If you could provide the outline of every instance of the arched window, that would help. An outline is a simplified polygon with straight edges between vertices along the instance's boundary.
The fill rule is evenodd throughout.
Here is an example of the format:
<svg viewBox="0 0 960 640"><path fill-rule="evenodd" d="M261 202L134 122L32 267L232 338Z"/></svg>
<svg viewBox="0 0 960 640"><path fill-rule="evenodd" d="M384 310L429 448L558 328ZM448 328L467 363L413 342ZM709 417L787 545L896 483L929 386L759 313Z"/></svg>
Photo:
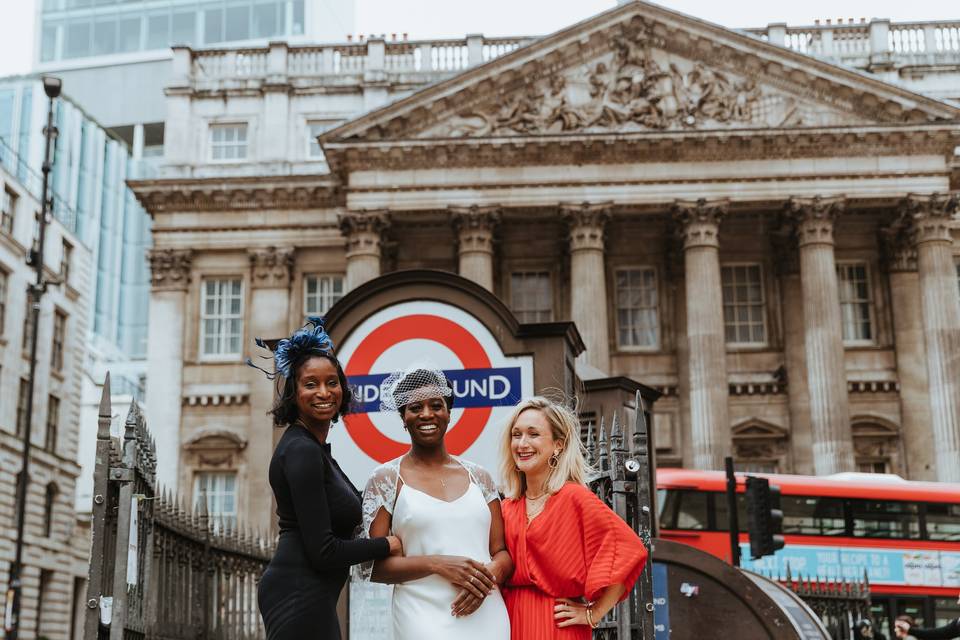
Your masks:
<svg viewBox="0 0 960 640"><path fill-rule="evenodd" d="M44 517L44 537L50 538L53 528L54 508L58 493L58 489L55 483L52 482L47 485L45 494Z"/></svg>
<svg viewBox="0 0 960 640"><path fill-rule="evenodd" d="M856 470L860 472L873 473L898 473L900 469L899 449L900 441L899 429L896 425L885 419L874 416L855 416L852 420L852 430L855 455Z"/></svg>
<svg viewBox="0 0 960 640"><path fill-rule="evenodd" d="M758 418L748 418L733 425L732 434L735 470L744 472L767 473L788 473L787 462L789 432L782 427Z"/></svg>

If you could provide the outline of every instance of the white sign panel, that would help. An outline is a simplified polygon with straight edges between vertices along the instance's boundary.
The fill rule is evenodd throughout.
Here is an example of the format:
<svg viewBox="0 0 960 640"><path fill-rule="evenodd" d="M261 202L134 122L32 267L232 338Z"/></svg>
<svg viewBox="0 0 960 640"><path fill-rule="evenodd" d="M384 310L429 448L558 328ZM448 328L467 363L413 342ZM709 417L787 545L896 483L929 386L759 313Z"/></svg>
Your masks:
<svg viewBox="0 0 960 640"><path fill-rule="evenodd" d="M382 463L400 456L409 449L409 440L397 411L379 411L379 386L388 375L425 361L443 369L453 386L456 399L446 439L448 452L484 466L496 479L499 465L498 442L506 420L519 399L533 394L533 360L531 356L506 357L492 334L478 319L458 307L433 301L410 301L384 308L368 318L355 328L338 348L337 353L351 384L357 392L356 409L330 431L329 438L337 461L357 487L362 489L373 469Z"/></svg>

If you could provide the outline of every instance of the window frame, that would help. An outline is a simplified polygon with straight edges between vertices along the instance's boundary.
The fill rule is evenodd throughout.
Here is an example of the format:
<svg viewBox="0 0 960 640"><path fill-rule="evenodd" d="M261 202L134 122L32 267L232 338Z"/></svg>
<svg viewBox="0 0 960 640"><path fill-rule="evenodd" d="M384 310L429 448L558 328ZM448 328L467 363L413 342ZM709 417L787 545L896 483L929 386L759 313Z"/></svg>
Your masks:
<svg viewBox="0 0 960 640"><path fill-rule="evenodd" d="M852 259L850 260L835 260L835 269L837 274L838 304L840 308L841 330L841 339L845 347L874 346L877 342L876 302L873 287L873 279L869 261ZM844 304L863 304L863 302L851 303L845 303L841 295L841 269L851 266L860 266L864 268L866 290L868 297L866 301L868 313L869 328L871 337L867 339L854 338L849 339L844 336L845 326L843 308Z"/></svg>
<svg viewBox="0 0 960 640"><path fill-rule="evenodd" d="M7 302L10 280L10 272L0 266L0 339L5 335L7 310L8 305Z"/></svg>
<svg viewBox="0 0 960 640"><path fill-rule="evenodd" d="M43 533L43 537L48 539L51 538L54 532L54 525L56 501L60 492L58 487L55 482L50 482L45 486L44 499L44 510Z"/></svg>
<svg viewBox="0 0 960 640"><path fill-rule="evenodd" d="M209 275L201 277L200 282L198 319L199 317L198 336L198 360L205 362L234 362L241 358L244 351L245 311L246 303L245 296L247 292L243 276L223 274L225 275ZM240 302L240 311L236 316L240 321L240 337L237 352L226 353L222 352L214 353L206 353L204 347L206 335L205 326L205 320L214 318L218 316L207 316L205 312L206 300L206 285L209 281L232 282L239 282L240 288L238 295ZM232 314L219 316L221 322L234 318ZM219 342L223 342L224 338L220 337Z"/></svg>
<svg viewBox="0 0 960 640"><path fill-rule="evenodd" d="M305 155L306 161L328 163L325 154L316 141L316 137L325 132L337 127L345 121L345 118L322 117L310 117L305 119L305 126L307 134L307 142ZM313 134L313 127L322 124L328 124L315 137ZM314 144L319 150L319 155L313 155Z"/></svg>
<svg viewBox="0 0 960 640"><path fill-rule="evenodd" d="M209 149L208 158L209 162L217 164L236 164L246 162L250 160L250 150L251 142L250 131L251 127L249 122L244 120L212 122L208 123L208 141ZM236 148L240 148L239 143L231 142L218 142L214 139L217 131L224 131L230 128L242 129L244 137L243 148L243 156L224 158L216 158L217 149Z"/></svg>
<svg viewBox="0 0 960 640"><path fill-rule="evenodd" d="M66 360L66 353L67 325L69 318L67 313L58 308L54 308L53 321L51 332L51 355L50 360L51 372L55 374L62 373Z"/></svg>
<svg viewBox="0 0 960 640"><path fill-rule="evenodd" d="M61 402L60 398L53 394L48 394L47 415L44 443L44 449L49 452L55 453L57 448L57 442L59 435L59 428L61 409Z"/></svg>
<svg viewBox="0 0 960 640"><path fill-rule="evenodd" d="M649 265L624 265L613 269L614 308L616 340L617 350L624 352L655 352L660 351L662 342L662 328L660 323L661 303L659 272L655 266ZM620 272L632 272L630 271L651 272L653 276L653 284L655 303L653 307L639 307L640 310L653 308L654 314L654 343L649 345L627 345L620 342L621 332L620 313L621 309L619 300L620 296L620 289L618 285L619 276Z"/></svg>
<svg viewBox="0 0 960 640"><path fill-rule="evenodd" d="M551 322L555 321L555 307L556 303L554 293L554 275L552 271L548 269L538 269L534 267L525 269L512 269L509 273L509 298L511 311L517 318L518 321L524 324L529 323L534 323ZM546 276L546 290L549 300L549 305L546 311L549 316L545 319L539 319L527 320L520 314L533 313L542 313L544 310L536 308L532 309L517 309L514 297L515 292L514 283L514 278L519 275L522 276Z"/></svg>
<svg viewBox="0 0 960 640"><path fill-rule="evenodd" d="M8 185L4 184L0 196L0 231L13 236L16 215L17 205L19 198L19 194L12 190Z"/></svg>
<svg viewBox="0 0 960 640"><path fill-rule="evenodd" d="M69 284L74 245L64 237L62 240L62 248L60 268L60 279L65 284Z"/></svg>
<svg viewBox="0 0 960 640"><path fill-rule="evenodd" d="M30 387L29 379L21 377L18 389L15 425L15 432L18 438L26 438L30 425L26 423L27 419L26 405L29 401Z"/></svg>
<svg viewBox="0 0 960 640"><path fill-rule="evenodd" d="M228 477L233 479L232 495L233 499L233 513L228 513L211 509L211 500L215 500L218 495L222 506L223 496L229 495L225 489L214 494L206 493L206 508L208 516L216 531L224 525L223 516L231 517L230 530L235 529L238 521L239 511L239 496L240 474L236 470L229 469L225 470L198 470L194 472L192 495L194 508L199 506L201 480L205 478L217 478L225 481Z"/></svg>
<svg viewBox="0 0 960 640"><path fill-rule="evenodd" d="M763 334L763 341L735 342L728 341L726 335L728 324L725 317L723 322L724 332L724 343L726 348L735 350L744 349L763 349L770 346L770 324L768 320L768 311L766 285L766 280L764 276L763 266L762 262L737 261L733 262L724 262L720 264L721 287L721 305L724 311L728 305L724 291L725 287L724 272L727 268L734 269L739 267L756 268L759 278L759 288L761 299L758 303L737 302L731 305L734 310L739 309L741 305L752 307L758 304L760 308L760 315ZM735 319L733 326L737 328L741 326ZM738 283L734 281L734 288ZM753 323L746 325L752 327Z"/></svg>
<svg viewBox="0 0 960 640"><path fill-rule="evenodd" d="M304 317L320 315L325 315L328 310L332 306L346 295L346 278L345 274L339 273L329 273L317 272L303 274L303 303L302 308ZM318 285L321 278L340 279L340 294L330 304L326 309L320 310L310 310L308 307L308 302L311 296L308 290L310 279L317 279ZM315 297L320 298L319 290Z"/></svg>

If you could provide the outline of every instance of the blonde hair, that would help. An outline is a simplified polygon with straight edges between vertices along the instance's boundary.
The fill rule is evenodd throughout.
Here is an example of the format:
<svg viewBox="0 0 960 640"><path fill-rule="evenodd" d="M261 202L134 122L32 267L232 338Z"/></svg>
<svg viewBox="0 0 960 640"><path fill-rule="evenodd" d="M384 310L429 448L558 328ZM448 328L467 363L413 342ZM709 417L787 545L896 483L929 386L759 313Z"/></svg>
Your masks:
<svg viewBox="0 0 960 640"><path fill-rule="evenodd" d="M553 440L563 442L563 447L558 456L558 465L551 470L544 490L555 494L566 482L573 482L584 485L592 470L586 462L584 448L580 438L580 426L576 415L564 405L541 396L534 396L523 400L516 406L503 431L500 448L501 468L505 497L513 499L521 497L527 488L525 474L518 470L514 462L511 446L513 425L523 412L529 410L538 410L543 414L551 428Z"/></svg>

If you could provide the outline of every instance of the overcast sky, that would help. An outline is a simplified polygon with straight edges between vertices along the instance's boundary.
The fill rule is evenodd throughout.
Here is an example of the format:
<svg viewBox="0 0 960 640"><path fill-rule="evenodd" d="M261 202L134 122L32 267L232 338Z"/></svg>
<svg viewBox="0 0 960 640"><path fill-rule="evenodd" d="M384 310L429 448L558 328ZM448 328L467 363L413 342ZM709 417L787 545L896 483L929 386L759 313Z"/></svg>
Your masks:
<svg viewBox="0 0 960 640"><path fill-rule="evenodd" d="M482 33L488 35L544 35L615 6L615 0L357 0L356 28L357 33L408 33L410 38L460 37L468 33ZM663 0L660 4L685 13L730 27L764 26L772 22L786 22L792 25L812 24L814 19L883 17L898 21L960 19L960 4L955 0L815 0L768 0L764 3L740 1L722 3L715 0ZM0 76L29 71L32 60L36 0L0 0ZM320 0L336 15L343 11L337 0Z"/></svg>

